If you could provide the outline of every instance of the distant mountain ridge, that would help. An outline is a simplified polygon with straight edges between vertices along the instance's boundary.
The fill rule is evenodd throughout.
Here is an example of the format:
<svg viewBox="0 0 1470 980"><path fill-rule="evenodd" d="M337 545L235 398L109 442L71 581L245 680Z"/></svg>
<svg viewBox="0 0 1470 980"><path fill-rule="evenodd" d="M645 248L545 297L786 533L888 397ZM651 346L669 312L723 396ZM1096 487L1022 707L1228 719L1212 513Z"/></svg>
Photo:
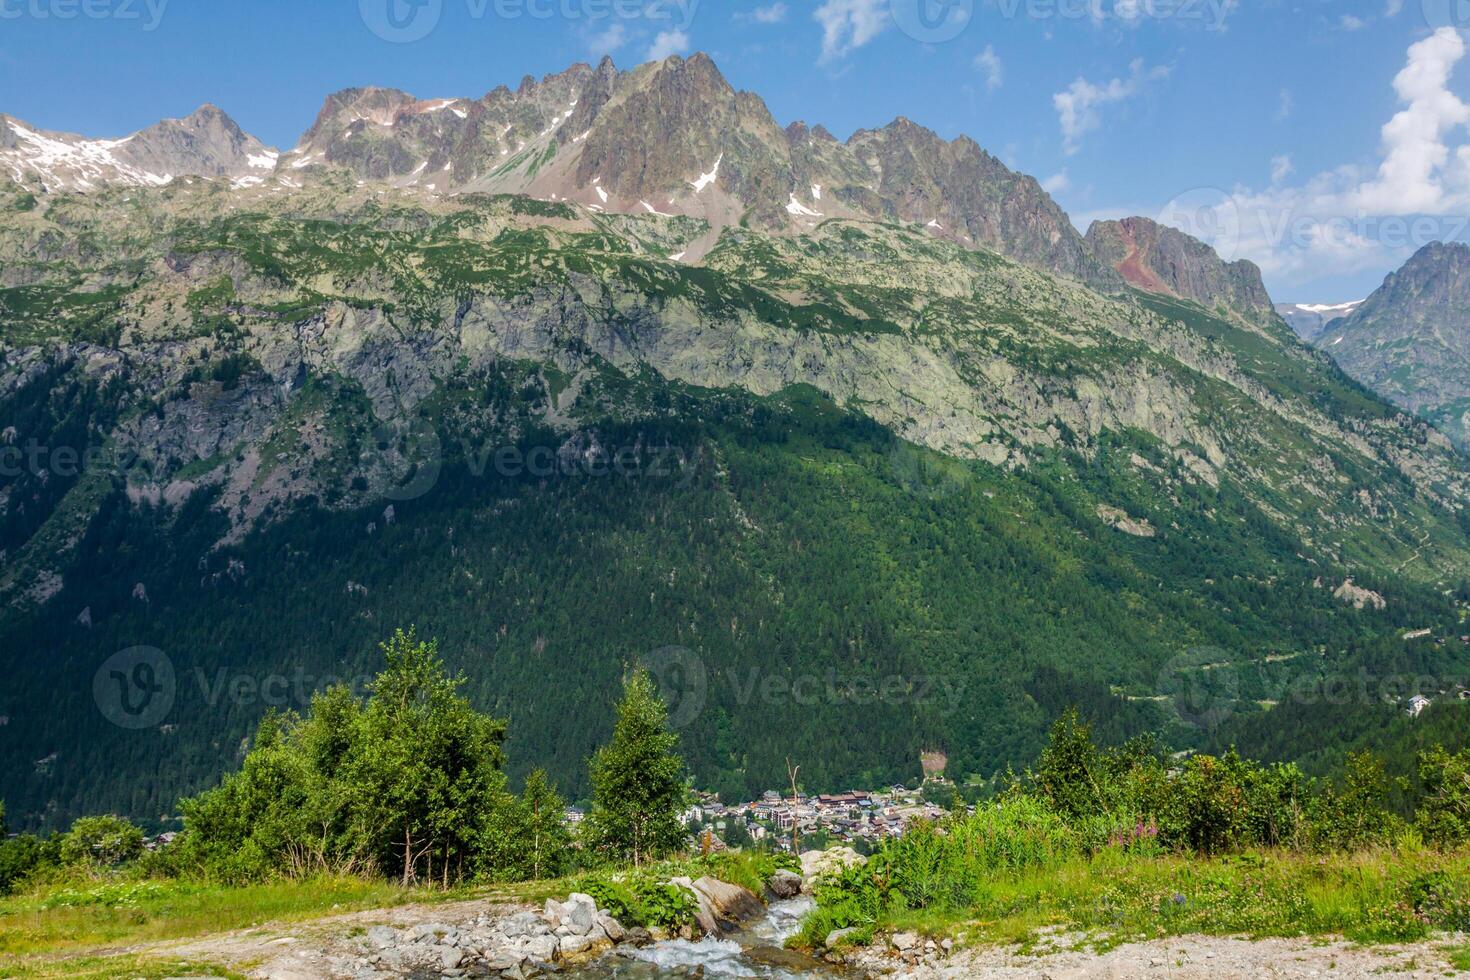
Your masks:
<svg viewBox="0 0 1470 980"><path fill-rule="evenodd" d="M45 131L7 115L0 115L0 173L6 172L15 183L33 185L45 192L88 191L109 185L162 186L181 176L222 177L257 184L274 172L279 154L245 132L221 109L207 103L185 118L165 120L122 139L91 139L74 134Z"/></svg>
<svg viewBox="0 0 1470 980"><path fill-rule="evenodd" d="M482 98L421 100L393 89L350 90L329 96L316 122L282 167L343 166L365 179L397 181L446 190L516 193L579 204L595 211L686 215L709 221L713 230L742 223L769 230L807 230L825 218L872 218L921 224L937 237L989 247L1032 266L1098 285L1118 285L1115 275L1095 261L1065 214L1031 177L1013 172L965 136L948 142L902 116L882 129L857 131L846 143L800 121L782 129L758 95L733 89L707 55L696 53L620 72L608 58L595 67L583 63L537 81L527 76L515 91L502 86ZM713 239L693 245L685 258L697 260Z"/></svg>
<svg viewBox="0 0 1470 980"><path fill-rule="evenodd" d="M12 178L51 190L88 190L105 183L159 184L186 174L295 185L314 168L342 168L363 179L450 193L517 193L606 213L686 215L709 222L712 234L690 246L685 259L700 259L724 227L743 224L765 230L806 231L828 218L863 218L923 225L931 235L968 246L983 245L1026 264L1109 290L1122 288L1116 273L1094 257L1069 219L1033 177L1014 172L966 136L949 142L905 117L839 142L820 126L779 126L759 96L733 89L707 55L696 53L621 71L606 57L597 67L582 63L538 81L528 75L515 90L501 86L480 98L422 99L395 89L355 88L331 94L296 148L277 157L210 106L187 119L112 142L41 132L16 122L13 134L0 129L0 148L18 142L21 152L0 155Z"/></svg>
<svg viewBox="0 0 1470 980"><path fill-rule="evenodd" d="M1276 305L1275 310L1304 341L1311 342L1320 337L1334 320L1347 316L1361 306L1363 300L1333 304L1296 304L1284 303Z"/></svg>
<svg viewBox="0 0 1470 980"><path fill-rule="evenodd" d="M1393 402L1435 423L1463 450L1470 450L1470 245L1438 242L1423 247L1400 269L1387 277L1382 286L1344 318L1334 320L1315 343L1331 354L1348 374Z"/></svg>

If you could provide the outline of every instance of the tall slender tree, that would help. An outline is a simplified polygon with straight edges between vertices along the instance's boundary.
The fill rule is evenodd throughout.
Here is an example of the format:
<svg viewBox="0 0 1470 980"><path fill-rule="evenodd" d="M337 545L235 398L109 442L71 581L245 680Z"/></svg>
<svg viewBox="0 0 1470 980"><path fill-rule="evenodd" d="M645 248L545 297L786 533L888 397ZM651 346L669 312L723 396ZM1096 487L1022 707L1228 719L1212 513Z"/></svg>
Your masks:
<svg viewBox="0 0 1470 980"><path fill-rule="evenodd" d="M684 841L685 831L680 818L690 799L684 761L677 752L678 738L667 726L667 709L647 671L639 669L626 680L623 699L618 707L612 742L596 751L589 765L594 792L593 808L588 821L593 844L614 857L639 865L676 850Z"/></svg>

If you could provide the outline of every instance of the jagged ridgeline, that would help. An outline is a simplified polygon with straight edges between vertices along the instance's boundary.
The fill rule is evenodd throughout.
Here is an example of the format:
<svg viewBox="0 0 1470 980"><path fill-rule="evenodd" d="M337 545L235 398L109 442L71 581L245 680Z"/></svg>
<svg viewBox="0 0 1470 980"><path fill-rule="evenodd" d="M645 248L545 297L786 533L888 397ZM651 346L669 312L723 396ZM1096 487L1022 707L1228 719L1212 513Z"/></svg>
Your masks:
<svg viewBox="0 0 1470 980"><path fill-rule="evenodd" d="M1353 384L1269 313L1195 295L1215 281L1250 299L1244 269L1135 292L1081 239L1043 231L1056 205L1010 215L1029 178L1005 191L970 170L972 225L871 208L813 215L820 200L859 200L860 177L743 185L739 146L716 167L643 163L618 193L641 195L652 207L549 200L395 181L400 162L374 178L377 155L335 150L335 124L316 124L323 148L283 156L268 179L219 177L53 192L22 184L0 195L1 588L0 787L10 821L25 826L106 810L154 821L236 763L267 708L302 709L313 686L373 673L378 641L408 623L434 638L478 706L508 718L511 771L546 766L569 798L585 796L585 758L608 727L625 668L646 661L663 675L698 784L740 796L782 784L790 756L810 789L879 784L917 776L920 751L943 748L951 775L986 775L1033 758L1053 717L1074 702L1099 719L1105 737L1163 728L1176 744L1202 743L1223 719L1261 712L1297 679L1339 671L1461 671L1464 647L1404 643L1407 630L1456 631L1455 589L1470 570L1464 465L1441 435ZM443 102L349 137L403 147L398 127L472 121L485 104ZM636 96L663 77L647 68L613 77L597 118L643 119ZM895 126L882 168L935 173L929 138ZM574 113L550 131L558 159L599 143ZM872 134L819 142L833 169ZM523 89L524 128L549 124L530 113L546 82ZM689 84L688 62L672 60L668 85ZM686 206L719 192L719 208Z"/></svg>

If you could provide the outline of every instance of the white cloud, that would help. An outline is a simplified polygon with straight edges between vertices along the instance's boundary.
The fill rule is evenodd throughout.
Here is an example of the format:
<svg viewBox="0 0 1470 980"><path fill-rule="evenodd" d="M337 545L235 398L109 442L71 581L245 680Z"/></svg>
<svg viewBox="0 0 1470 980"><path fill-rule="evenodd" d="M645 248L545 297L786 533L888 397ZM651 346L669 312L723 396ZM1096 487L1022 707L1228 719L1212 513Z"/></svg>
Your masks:
<svg viewBox="0 0 1470 980"><path fill-rule="evenodd" d="M747 15L750 20L762 24L775 24L783 22L787 19L789 9L785 3L779 1L766 6L757 7Z"/></svg>
<svg viewBox="0 0 1470 980"><path fill-rule="evenodd" d="M1115 78L1100 85L1079 77L1064 91L1054 95L1053 100L1063 135L1065 152L1070 155L1079 151L1081 138L1085 133L1097 129L1101 123L1099 112L1101 106L1125 100L1139 93L1146 84L1167 77L1171 69L1163 66L1146 69L1141 58L1131 62L1129 77Z"/></svg>
<svg viewBox="0 0 1470 980"><path fill-rule="evenodd" d="M1403 10L1404 0L1387 0L1385 11L1385 15L1388 19L1395 17Z"/></svg>
<svg viewBox="0 0 1470 980"><path fill-rule="evenodd" d="M1454 28L1443 28L1408 49L1408 63L1392 83L1401 102L1408 104L1381 129L1385 155L1376 179L1360 188L1354 198L1360 207L1371 212L1387 210L1409 213L1432 211L1439 207L1445 192L1440 180L1451 152L1444 142L1446 134L1470 122L1470 108L1447 88L1451 72L1466 53L1465 41ZM1457 163L1462 171L1467 148L1457 150Z"/></svg>
<svg viewBox="0 0 1470 980"><path fill-rule="evenodd" d="M823 29L821 62L826 63L844 56L870 42L890 26L890 0L827 0L812 14Z"/></svg>
<svg viewBox="0 0 1470 980"><path fill-rule="evenodd" d="M626 45L629 39L628 31L625 25L619 22L613 22L605 29L590 35L587 39L587 46L591 55L596 56L611 54Z"/></svg>
<svg viewBox="0 0 1470 980"><path fill-rule="evenodd" d="M1294 98L1291 91L1283 88L1279 93L1277 109L1273 117L1276 122L1284 122L1291 117L1294 107Z"/></svg>
<svg viewBox="0 0 1470 980"><path fill-rule="evenodd" d="M988 91L994 91L1003 85L1004 72L1003 64L991 45L987 45L985 49L974 58L974 66L984 72L986 76L986 86Z"/></svg>
<svg viewBox="0 0 1470 980"><path fill-rule="evenodd" d="M649 48L645 56L647 61L660 61L676 54L682 54L688 51L690 46L690 37L685 31L675 29L663 31L658 34Z"/></svg>
<svg viewBox="0 0 1470 980"><path fill-rule="evenodd" d="M1230 191L1195 191L1178 198L1164 211L1170 222L1215 244L1225 258L1252 258L1275 283L1294 286L1317 279L1392 268L1429 241L1462 237L1470 231L1465 215L1470 215L1470 108L1449 90L1452 73L1468 52L1465 41L1454 28L1444 28L1408 47L1405 66L1392 83L1402 107L1381 129L1381 159L1375 169L1346 164L1296 184L1285 183L1291 175L1289 158L1272 159L1272 184L1263 191L1242 186Z"/></svg>
<svg viewBox="0 0 1470 980"><path fill-rule="evenodd" d="M1066 192L1070 187L1070 179L1065 169L1041 182L1041 186L1043 190L1052 195Z"/></svg>
<svg viewBox="0 0 1470 980"><path fill-rule="evenodd" d="M1344 14L1340 19L1340 27L1345 31L1351 32L1360 30L1366 26L1366 21L1359 17L1349 14Z"/></svg>
<svg viewBox="0 0 1470 980"><path fill-rule="evenodd" d="M1294 166L1290 155L1279 155L1272 158L1271 165L1271 185L1279 185L1294 172Z"/></svg>

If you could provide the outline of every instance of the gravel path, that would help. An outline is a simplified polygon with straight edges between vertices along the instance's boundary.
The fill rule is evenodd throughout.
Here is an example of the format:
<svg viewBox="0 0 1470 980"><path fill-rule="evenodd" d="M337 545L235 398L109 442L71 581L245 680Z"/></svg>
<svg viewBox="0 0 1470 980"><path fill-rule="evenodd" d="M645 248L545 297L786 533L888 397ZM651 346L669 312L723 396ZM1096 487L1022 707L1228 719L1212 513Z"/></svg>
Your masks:
<svg viewBox="0 0 1470 980"><path fill-rule="evenodd" d="M1134 978L1189 980L1295 980L1299 978L1333 978L1339 980L1420 980L1458 975L1448 960L1447 948L1466 943L1466 937L1446 937L1439 941L1411 946L1361 947L1341 941L1305 940L1251 940L1197 936L1188 936L1120 947L1104 954L1062 947L1051 953L1026 956L1013 949L982 949L961 951L944 961L909 964L865 956L859 965L873 972L918 980L1103 980L1130 980Z"/></svg>
<svg viewBox="0 0 1470 980"><path fill-rule="evenodd" d="M324 980L357 976L364 973L361 963L364 932L374 926L384 925L406 930L423 923L436 922L469 929L482 916L506 916L521 911L529 911L531 906L473 900L462 902L424 905L418 904L350 913L291 924L271 924L260 928L134 948L139 952L157 953L172 958L205 961L230 966L251 977L266 980Z"/></svg>

